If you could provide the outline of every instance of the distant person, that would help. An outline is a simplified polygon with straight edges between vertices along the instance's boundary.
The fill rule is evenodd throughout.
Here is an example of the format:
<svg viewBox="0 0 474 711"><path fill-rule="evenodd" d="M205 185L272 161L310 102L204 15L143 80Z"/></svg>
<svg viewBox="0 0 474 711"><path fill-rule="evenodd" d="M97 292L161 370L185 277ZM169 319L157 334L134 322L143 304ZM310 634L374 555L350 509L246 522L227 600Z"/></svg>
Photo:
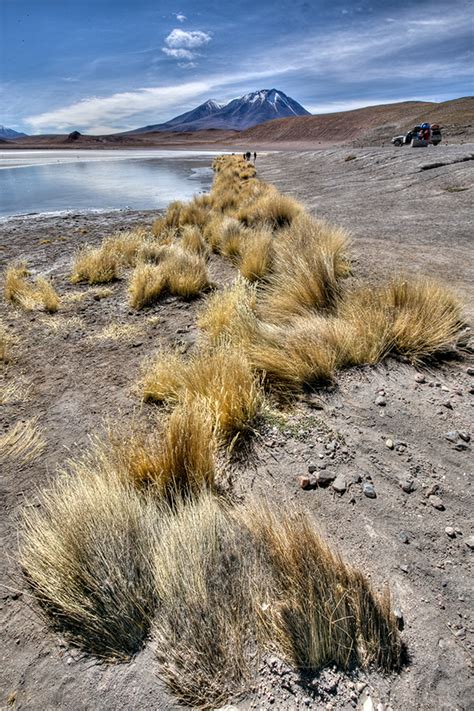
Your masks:
<svg viewBox="0 0 474 711"><path fill-rule="evenodd" d="M243 159L245 160L246 159L246 155L248 154L244 153L243 154Z"/></svg>
<svg viewBox="0 0 474 711"><path fill-rule="evenodd" d="M250 161L251 157L251 155L250 151L247 151L246 156L247 161Z"/></svg>
<svg viewBox="0 0 474 711"><path fill-rule="evenodd" d="M257 154L255 151L253 155L254 159L254 163L256 162Z"/></svg>

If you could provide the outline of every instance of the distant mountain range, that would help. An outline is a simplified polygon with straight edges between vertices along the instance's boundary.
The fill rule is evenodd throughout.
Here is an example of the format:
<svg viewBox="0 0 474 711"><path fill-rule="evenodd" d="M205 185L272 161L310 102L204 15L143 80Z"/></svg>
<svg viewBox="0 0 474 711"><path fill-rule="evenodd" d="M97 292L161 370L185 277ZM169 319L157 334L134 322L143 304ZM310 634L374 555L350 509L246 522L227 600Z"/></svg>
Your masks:
<svg viewBox="0 0 474 711"><path fill-rule="evenodd" d="M209 100L192 110L176 117L165 123L146 126L126 133L126 135L139 133L162 132L192 132L210 129L236 130L241 131L274 119L279 119L298 116L307 116L311 114L296 101L282 92L275 89L264 89L243 95L225 104L221 104L213 100Z"/></svg>
<svg viewBox="0 0 474 711"><path fill-rule="evenodd" d="M0 139L5 140L14 140L14 139L27 136L27 134L19 132L4 126L0 124Z"/></svg>

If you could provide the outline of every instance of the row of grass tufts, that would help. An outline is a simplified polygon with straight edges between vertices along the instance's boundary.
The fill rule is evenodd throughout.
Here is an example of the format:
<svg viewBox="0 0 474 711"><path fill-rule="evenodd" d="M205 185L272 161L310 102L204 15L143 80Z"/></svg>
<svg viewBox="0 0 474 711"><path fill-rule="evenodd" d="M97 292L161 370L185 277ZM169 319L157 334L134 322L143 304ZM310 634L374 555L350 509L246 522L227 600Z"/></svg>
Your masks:
<svg viewBox="0 0 474 711"><path fill-rule="evenodd" d="M387 590L379 596L363 574L348 565L322 541L308 516L251 497L239 505L221 497L220 475L236 439L249 431L264 401L265 384L285 395L297 392L303 385L332 379L340 368L378 362L389 354L399 354L415 362L443 351L455 341L461 324L461 305L447 289L430 280L395 277L378 286L353 283L346 232L310 217L299 203L259 180L253 165L238 156L220 156L213 164L215 176L211 192L188 203L173 202L151 230L118 235L78 255L73 270L73 280L99 283L117 279L130 269L128 293L131 305L140 310L170 292L189 299L209 289L207 263L212 252L230 260L240 273L234 283L209 294L197 317L201 338L188 356L166 349L144 362L137 388L144 401L161 405L160 416L149 432L137 425L125 430L112 426L106 441L95 441L83 458L73 462L42 498L41 507L29 507L25 514L20 556L25 574L49 621L83 650L105 658L129 659L151 637L161 675L182 702L205 708L221 704L249 686L263 654L271 650L302 671L315 671L332 662L347 670L355 665L391 670L400 667L401 645Z"/></svg>

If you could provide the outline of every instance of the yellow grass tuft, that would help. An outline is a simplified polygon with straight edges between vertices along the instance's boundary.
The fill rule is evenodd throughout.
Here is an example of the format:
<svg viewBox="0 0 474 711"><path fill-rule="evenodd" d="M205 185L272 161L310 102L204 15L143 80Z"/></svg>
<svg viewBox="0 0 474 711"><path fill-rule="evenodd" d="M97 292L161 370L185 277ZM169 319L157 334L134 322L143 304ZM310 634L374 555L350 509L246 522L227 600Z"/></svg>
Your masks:
<svg viewBox="0 0 474 711"><path fill-rule="evenodd" d="M33 462L38 459L46 446L46 442L41 431L37 425L37 418L32 418L25 421L18 421L0 437L0 460L5 461L10 459L24 464Z"/></svg>
<svg viewBox="0 0 474 711"><path fill-rule="evenodd" d="M72 283L76 283L85 282L91 284L98 284L112 282L118 278L120 265L118 255L111 250L103 247L84 247L76 254L70 279Z"/></svg>
<svg viewBox="0 0 474 711"><path fill-rule="evenodd" d="M256 289L246 279L238 278L229 286L207 297L204 306L198 314L197 325L204 331L211 342L215 343L223 336L233 333L236 320L240 311L248 309L252 312L256 310L257 298Z"/></svg>
<svg viewBox="0 0 474 711"><path fill-rule="evenodd" d="M161 351L153 360L144 363L142 379L139 386L146 401L167 402L178 402L184 397L199 398L206 402L218 432L228 441L247 428L258 412L262 401L262 396L260 386L243 351L235 348L224 342L213 348L202 348L186 360L172 351Z"/></svg>
<svg viewBox="0 0 474 711"><path fill-rule="evenodd" d="M74 644L100 657L126 659L140 649L149 630L154 604L153 540L158 523L156 507L132 487L125 485L113 476L101 476L84 468L80 476L64 475L42 496L42 507L25 509L20 562L30 585L55 630L68 636Z"/></svg>
<svg viewBox="0 0 474 711"><path fill-rule="evenodd" d="M272 268L274 241L274 237L270 228L264 228L259 230L253 230L244 241L240 251L241 255L241 259L239 265L239 270L243 277L250 281L254 281L266 277L270 272Z"/></svg>
<svg viewBox="0 0 474 711"><path fill-rule="evenodd" d="M50 313L54 313L58 310L60 303L60 298L50 281L49 281L42 277L36 279L36 288L34 294L37 301L41 302L46 312Z"/></svg>
<svg viewBox="0 0 474 711"><path fill-rule="evenodd" d="M43 277L37 277L33 284L27 281L29 273L25 263L15 263L8 267L5 274L5 283L4 290L6 299L13 304L21 307L27 310L32 310L36 308L41 308L49 313L53 313L58 310L60 303L60 299L59 295L54 288L51 282Z"/></svg>
<svg viewBox="0 0 474 711"><path fill-rule="evenodd" d="M182 234L181 245L183 249L190 252L201 256L207 258L209 254L209 249L203 237L202 231L198 226L192 225L186 225L182 230Z"/></svg>
<svg viewBox="0 0 474 711"><path fill-rule="evenodd" d="M11 355L12 347L14 343L15 339L9 331L0 320L0 361L7 362L11 359Z"/></svg>
<svg viewBox="0 0 474 711"><path fill-rule="evenodd" d="M269 189L265 194L254 202L247 205L243 205L238 212L238 219L248 226L253 226L265 224L269 225L275 230L290 226L293 221L302 211L302 206L293 198L282 195L274 189Z"/></svg>
<svg viewBox="0 0 474 711"><path fill-rule="evenodd" d="M188 298L196 296L210 286L205 260L202 256L188 252L176 245L158 247L160 251L159 262L157 266L139 263L132 274L129 286L130 304L135 308L141 308L155 301L166 291L172 294Z"/></svg>

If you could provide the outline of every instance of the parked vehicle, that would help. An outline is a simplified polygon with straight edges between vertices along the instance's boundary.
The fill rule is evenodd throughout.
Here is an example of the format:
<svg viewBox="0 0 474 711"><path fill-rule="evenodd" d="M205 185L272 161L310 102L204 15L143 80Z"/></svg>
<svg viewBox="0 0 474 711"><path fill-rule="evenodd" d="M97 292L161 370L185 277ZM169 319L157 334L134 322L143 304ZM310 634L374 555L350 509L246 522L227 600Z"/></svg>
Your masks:
<svg viewBox="0 0 474 711"><path fill-rule="evenodd" d="M430 143L435 146L439 144L442 140L441 129L438 124L433 124L431 127L427 122L416 126L406 134L393 137L391 141L393 145L397 146L410 145L413 147L428 146Z"/></svg>

